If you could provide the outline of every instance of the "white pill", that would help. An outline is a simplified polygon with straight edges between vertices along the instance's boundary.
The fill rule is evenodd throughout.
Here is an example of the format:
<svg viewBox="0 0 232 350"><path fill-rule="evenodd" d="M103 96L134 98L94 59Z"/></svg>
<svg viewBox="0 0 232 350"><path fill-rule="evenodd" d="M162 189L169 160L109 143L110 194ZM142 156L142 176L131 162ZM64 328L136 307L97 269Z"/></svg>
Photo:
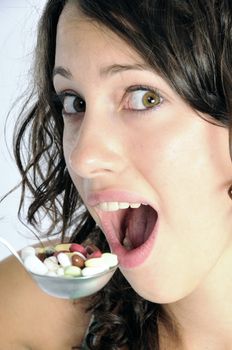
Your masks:
<svg viewBox="0 0 232 350"><path fill-rule="evenodd" d="M57 276L63 276L64 274L64 268L63 267L59 267L56 272Z"/></svg>
<svg viewBox="0 0 232 350"><path fill-rule="evenodd" d="M57 273L54 271L49 270L46 274L46 276L50 276L55 277L57 276Z"/></svg>
<svg viewBox="0 0 232 350"><path fill-rule="evenodd" d="M58 261L56 256L51 256L47 258L45 259L47 259L57 264L58 264Z"/></svg>
<svg viewBox="0 0 232 350"><path fill-rule="evenodd" d="M34 247L29 246L24 248L21 251L21 257L23 261L25 260L27 256L34 255L36 254L36 251Z"/></svg>
<svg viewBox="0 0 232 350"><path fill-rule="evenodd" d="M82 273L80 268L76 266L69 266L65 268L64 271L64 275L67 276L77 277L81 276Z"/></svg>
<svg viewBox="0 0 232 350"><path fill-rule="evenodd" d="M45 275L48 271L48 269L39 258L34 255L28 255L25 259L24 264L27 270L32 271L30 272L38 274L42 275Z"/></svg>
<svg viewBox="0 0 232 350"><path fill-rule="evenodd" d="M102 257L98 257L100 258L91 258L86 260L85 262L85 266L88 267L93 267L104 266L105 264L104 259L103 261Z"/></svg>
<svg viewBox="0 0 232 350"><path fill-rule="evenodd" d="M93 276L99 273L109 270L110 269L106 266L96 266L94 267L86 267L82 269L82 276Z"/></svg>
<svg viewBox="0 0 232 350"><path fill-rule="evenodd" d="M57 259L60 264L62 267L66 267L71 266L71 260L67 254L61 252L61 254L60 252L57 256Z"/></svg>
<svg viewBox="0 0 232 350"><path fill-rule="evenodd" d="M49 271L56 271L59 267L57 258L55 256L51 256L51 257L46 258L43 263L46 265Z"/></svg>
<svg viewBox="0 0 232 350"><path fill-rule="evenodd" d="M111 267L113 267L117 265L118 263L118 259L116 254L110 253L103 253L101 257L106 265L110 268Z"/></svg>

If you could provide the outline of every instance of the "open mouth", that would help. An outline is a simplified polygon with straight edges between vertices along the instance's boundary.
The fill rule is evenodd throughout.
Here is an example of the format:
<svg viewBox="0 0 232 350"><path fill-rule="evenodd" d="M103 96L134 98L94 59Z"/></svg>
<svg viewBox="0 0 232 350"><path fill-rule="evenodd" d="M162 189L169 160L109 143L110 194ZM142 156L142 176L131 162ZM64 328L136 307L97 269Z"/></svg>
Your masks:
<svg viewBox="0 0 232 350"><path fill-rule="evenodd" d="M120 222L120 242L127 250L131 250L137 248L142 245L147 241L154 229L158 218L157 212L150 206L141 204L139 208L130 208L126 209L124 215L122 215Z"/></svg>
<svg viewBox="0 0 232 350"><path fill-rule="evenodd" d="M120 267L124 269L131 269L143 263L149 256L154 247L154 243L158 233L159 219L158 211L154 207L143 200L140 203L137 199L133 200L133 195L129 195L126 197L131 198L130 202L109 201L105 201L97 195L90 197L89 202L95 209L95 213L98 217L99 225L102 229L110 246L111 251L118 256ZM104 193L104 197L110 196L112 199L119 196L119 193L110 192ZM121 197L125 197L125 192L122 192Z"/></svg>
<svg viewBox="0 0 232 350"><path fill-rule="evenodd" d="M158 213L153 207L147 204L137 203L106 202L101 202L96 207L101 223L103 229L111 246L120 243L128 252L143 245L148 240L155 228L158 218Z"/></svg>

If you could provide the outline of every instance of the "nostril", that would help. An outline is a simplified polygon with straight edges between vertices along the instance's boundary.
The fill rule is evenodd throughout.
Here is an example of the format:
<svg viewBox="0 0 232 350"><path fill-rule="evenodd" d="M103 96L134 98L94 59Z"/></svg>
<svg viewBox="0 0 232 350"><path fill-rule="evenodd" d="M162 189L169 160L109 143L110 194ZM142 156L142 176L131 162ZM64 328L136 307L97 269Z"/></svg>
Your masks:
<svg viewBox="0 0 232 350"><path fill-rule="evenodd" d="M70 161L69 161L71 168L82 176L86 177L104 172L110 172L113 167L113 165L108 162L107 162L99 157L93 155L89 157L86 153L81 155L77 157L70 157Z"/></svg>

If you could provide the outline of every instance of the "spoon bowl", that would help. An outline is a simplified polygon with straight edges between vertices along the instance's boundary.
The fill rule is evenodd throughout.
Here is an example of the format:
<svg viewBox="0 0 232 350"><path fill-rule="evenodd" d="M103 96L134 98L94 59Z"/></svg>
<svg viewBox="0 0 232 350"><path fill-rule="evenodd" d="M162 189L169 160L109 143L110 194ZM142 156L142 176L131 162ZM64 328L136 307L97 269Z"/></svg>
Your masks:
<svg viewBox="0 0 232 350"><path fill-rule="evenodd" d="M90 276L72 277L54 276L40 275L32 272L26 268L21 258L14 248L4 238L0 237L0 243L4 245L17 259L23 267L41 289L48 294L55 297L66 299L77 299L89 296L97 292L105 286L109 281L112 277L116 270L118 265L115 266L103 272Z"/></svg>
<svg viewBox="0 0 232 350"><path fill-rule="evenodd" d="M67 299L77 299L89 296L97 292L105 286L109 281L118 267L116 266L108 270L92 276L74 277L49 276L36 274L28 271L37 284L43 291L52 296Z"/></svg>

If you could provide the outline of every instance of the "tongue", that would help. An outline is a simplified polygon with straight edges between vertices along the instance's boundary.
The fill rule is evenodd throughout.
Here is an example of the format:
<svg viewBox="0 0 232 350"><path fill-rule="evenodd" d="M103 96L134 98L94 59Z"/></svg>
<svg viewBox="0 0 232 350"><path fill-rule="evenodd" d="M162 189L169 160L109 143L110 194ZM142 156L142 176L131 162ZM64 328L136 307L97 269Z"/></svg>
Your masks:
<svg viewBox="0 0 232 350"><path fill-rule="evenodd" d="M156 217L155 212L150 206L141 205L138 209L129 209L126 218L126 238L130 241L131 245L135 248L143 244L148 238L154 227L156 221Z"/></svg>

